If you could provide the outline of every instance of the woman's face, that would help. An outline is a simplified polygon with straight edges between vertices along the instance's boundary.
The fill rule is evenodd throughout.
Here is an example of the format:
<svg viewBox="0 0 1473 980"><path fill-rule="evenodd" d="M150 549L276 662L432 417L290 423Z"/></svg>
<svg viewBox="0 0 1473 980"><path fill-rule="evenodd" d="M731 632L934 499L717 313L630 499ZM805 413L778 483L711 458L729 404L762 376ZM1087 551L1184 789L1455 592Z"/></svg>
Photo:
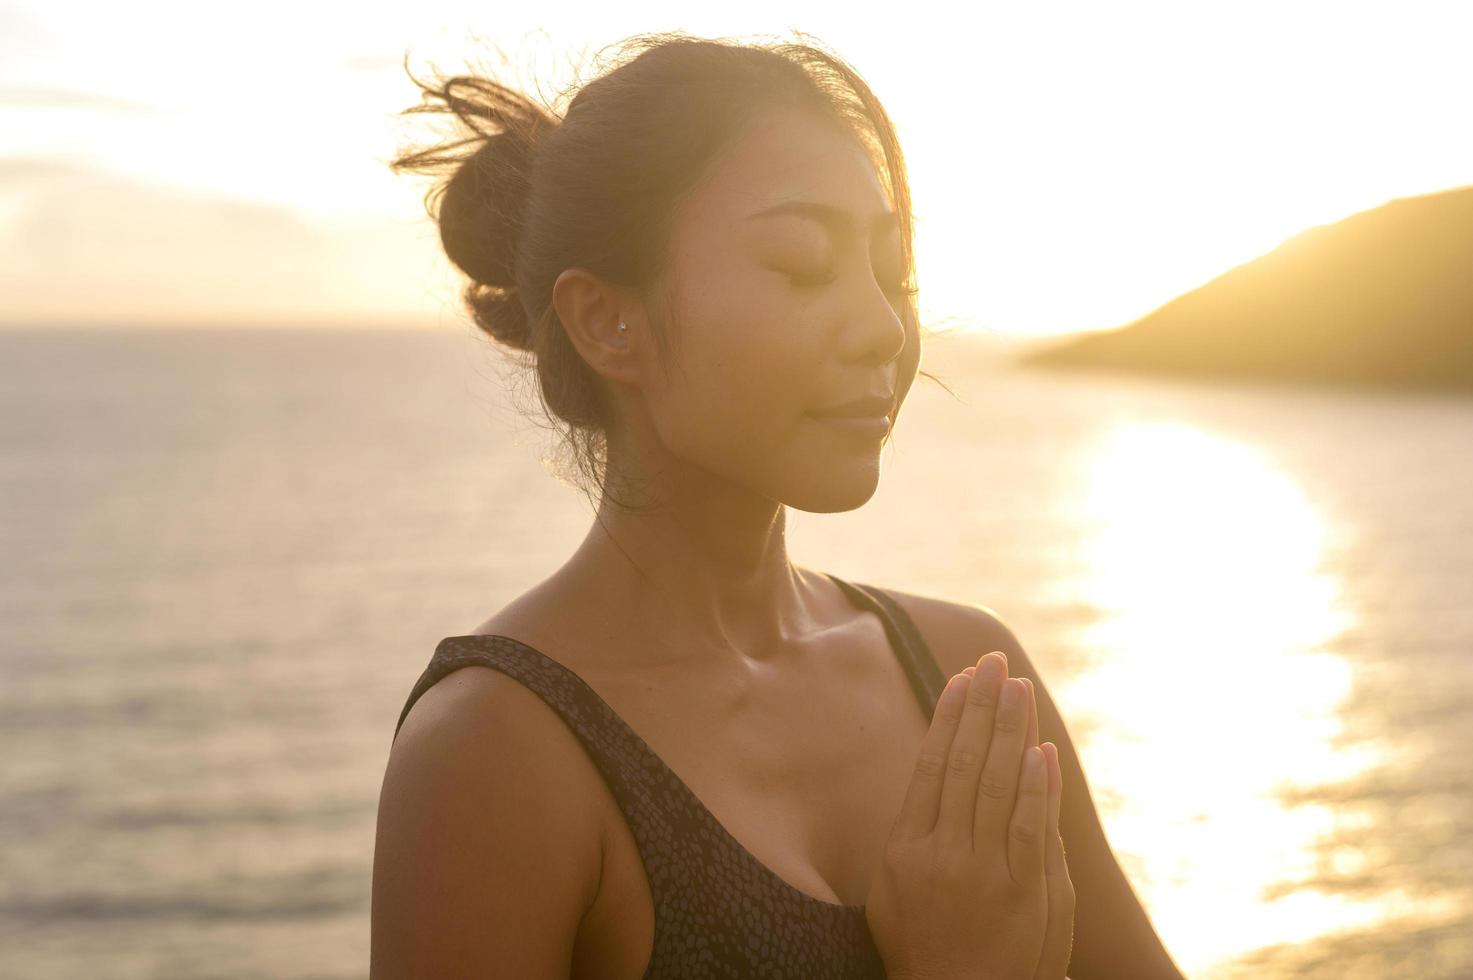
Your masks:
<svg viewBox="0 0 1473 980"><path fill-rule="evenodd" d="M837 422L816 416L846 402L877 393L892 399L892 421L915 376L919 360L919 335L905 324L901 238L879 175L857 140L815 114L776 109L761 117L684 199L673 217L668 265L662 282L675 358L672 370L644 391L650 419L666 450L682 461L785 504L810 512L843 512L867 502L878 485L880 449L889 432L887 422Z"/></svg>

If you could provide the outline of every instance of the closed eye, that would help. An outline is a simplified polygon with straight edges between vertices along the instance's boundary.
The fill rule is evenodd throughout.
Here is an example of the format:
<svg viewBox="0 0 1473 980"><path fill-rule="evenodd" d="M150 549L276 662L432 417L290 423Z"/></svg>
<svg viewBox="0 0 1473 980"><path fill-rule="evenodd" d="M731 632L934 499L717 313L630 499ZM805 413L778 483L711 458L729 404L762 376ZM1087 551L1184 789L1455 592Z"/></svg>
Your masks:
<svg viewBox="0 0 1473 980"><path fill-rule="evenodd" d="M788 272L784 273L795 286L806 287L816 287L830 284L834 282L836 278L833 273L827 273L812 275L800 273Z"/></svg>
<svg viewBox="0 0 1473 980"><path fill-rule="evenodd" d="M790 272L784 273L793 285L802 288L817 288L834 283L837 277L832 273L813 275ZM894 283L881 283L882 288L887 295L896 296L913 296L918 294L918 289L902 281Z"/></svg>

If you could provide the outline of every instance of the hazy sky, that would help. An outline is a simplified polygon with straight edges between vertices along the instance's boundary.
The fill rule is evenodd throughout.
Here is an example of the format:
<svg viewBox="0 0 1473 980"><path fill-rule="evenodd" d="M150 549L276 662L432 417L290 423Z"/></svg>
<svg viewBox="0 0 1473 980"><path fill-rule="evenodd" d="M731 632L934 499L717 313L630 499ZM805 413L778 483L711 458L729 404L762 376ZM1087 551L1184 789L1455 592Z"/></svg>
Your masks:
<svg viewBox="0 0 1473 980"><path fill-rule="evenodd" d="M455 285L421 205L422 183L390 174L384 162L427 123L396 113L418 99L399 62L407 50L415 67L459 68L497 44L530 75L565 80L578 57L634 33L663 30L743 37L811 33L859 68L895 118L911 170L923 316L1000 331L1034 333L1121 325L1301 230L1399 197L1473 183L1473 129L1466 121L1473 84L1473 5L1464 3L1128 2L908 3L866 20L853 4L747 1L735 12L667 2L500 4L424 0L396 5L260 1L248 4L45 1L0 4L0 321L77 319L117 322L449 322L460 314Z"/></svg>

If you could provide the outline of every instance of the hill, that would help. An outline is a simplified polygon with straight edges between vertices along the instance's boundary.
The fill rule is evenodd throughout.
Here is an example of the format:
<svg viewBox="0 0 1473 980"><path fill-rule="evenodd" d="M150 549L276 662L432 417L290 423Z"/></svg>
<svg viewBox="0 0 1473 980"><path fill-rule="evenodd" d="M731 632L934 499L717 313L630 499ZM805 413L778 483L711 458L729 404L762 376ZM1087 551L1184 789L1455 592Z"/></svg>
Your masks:
<svg viewBox="0 0 1473 980"><path fill-rule="evenodd" d="M1019 361L1030 366L1058 368L1105 368L1218 377L1249 377L1301 382L1473 388L1473 186L1397 200L1296 235L1266 254L1233 269L1122 328L1086 335L1029 353Z"/></svg>

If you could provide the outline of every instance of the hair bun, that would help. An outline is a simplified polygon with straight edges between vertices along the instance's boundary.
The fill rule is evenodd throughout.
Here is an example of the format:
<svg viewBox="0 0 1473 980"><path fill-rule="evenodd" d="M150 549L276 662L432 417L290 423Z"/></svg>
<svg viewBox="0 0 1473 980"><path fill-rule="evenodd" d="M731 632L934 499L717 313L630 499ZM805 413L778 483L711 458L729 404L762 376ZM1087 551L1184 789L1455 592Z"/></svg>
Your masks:
<svg viewBox="0 0 1473 980"><path fill-rule="evenodd" d="M440 234L447 256L473 280L464 297L478 325L501 343L523 350L531 349L530 326L525 309L516 290L516 253L529 186L532 145L528 134L516 127L484 137L484 143L459 166L446 186L440 205Z"/></svg>
<svg viewBox="0 0 1473 980"><path fill-rule="evenodd" d="M462 271L481 284L514 288L516 247L529 184L530 147L521 134L511 130L486 137L483 145L460 165L446 186L440 204L440 236L447 255Z"/></svg>
<svg viewBox="0 0 1473 980"><path fill-rule="evenodd" d="M465 289L464 299L479 327L500 343L529 352L532 348L531 324L518 294L514 289L473 283Z"/></svg>

